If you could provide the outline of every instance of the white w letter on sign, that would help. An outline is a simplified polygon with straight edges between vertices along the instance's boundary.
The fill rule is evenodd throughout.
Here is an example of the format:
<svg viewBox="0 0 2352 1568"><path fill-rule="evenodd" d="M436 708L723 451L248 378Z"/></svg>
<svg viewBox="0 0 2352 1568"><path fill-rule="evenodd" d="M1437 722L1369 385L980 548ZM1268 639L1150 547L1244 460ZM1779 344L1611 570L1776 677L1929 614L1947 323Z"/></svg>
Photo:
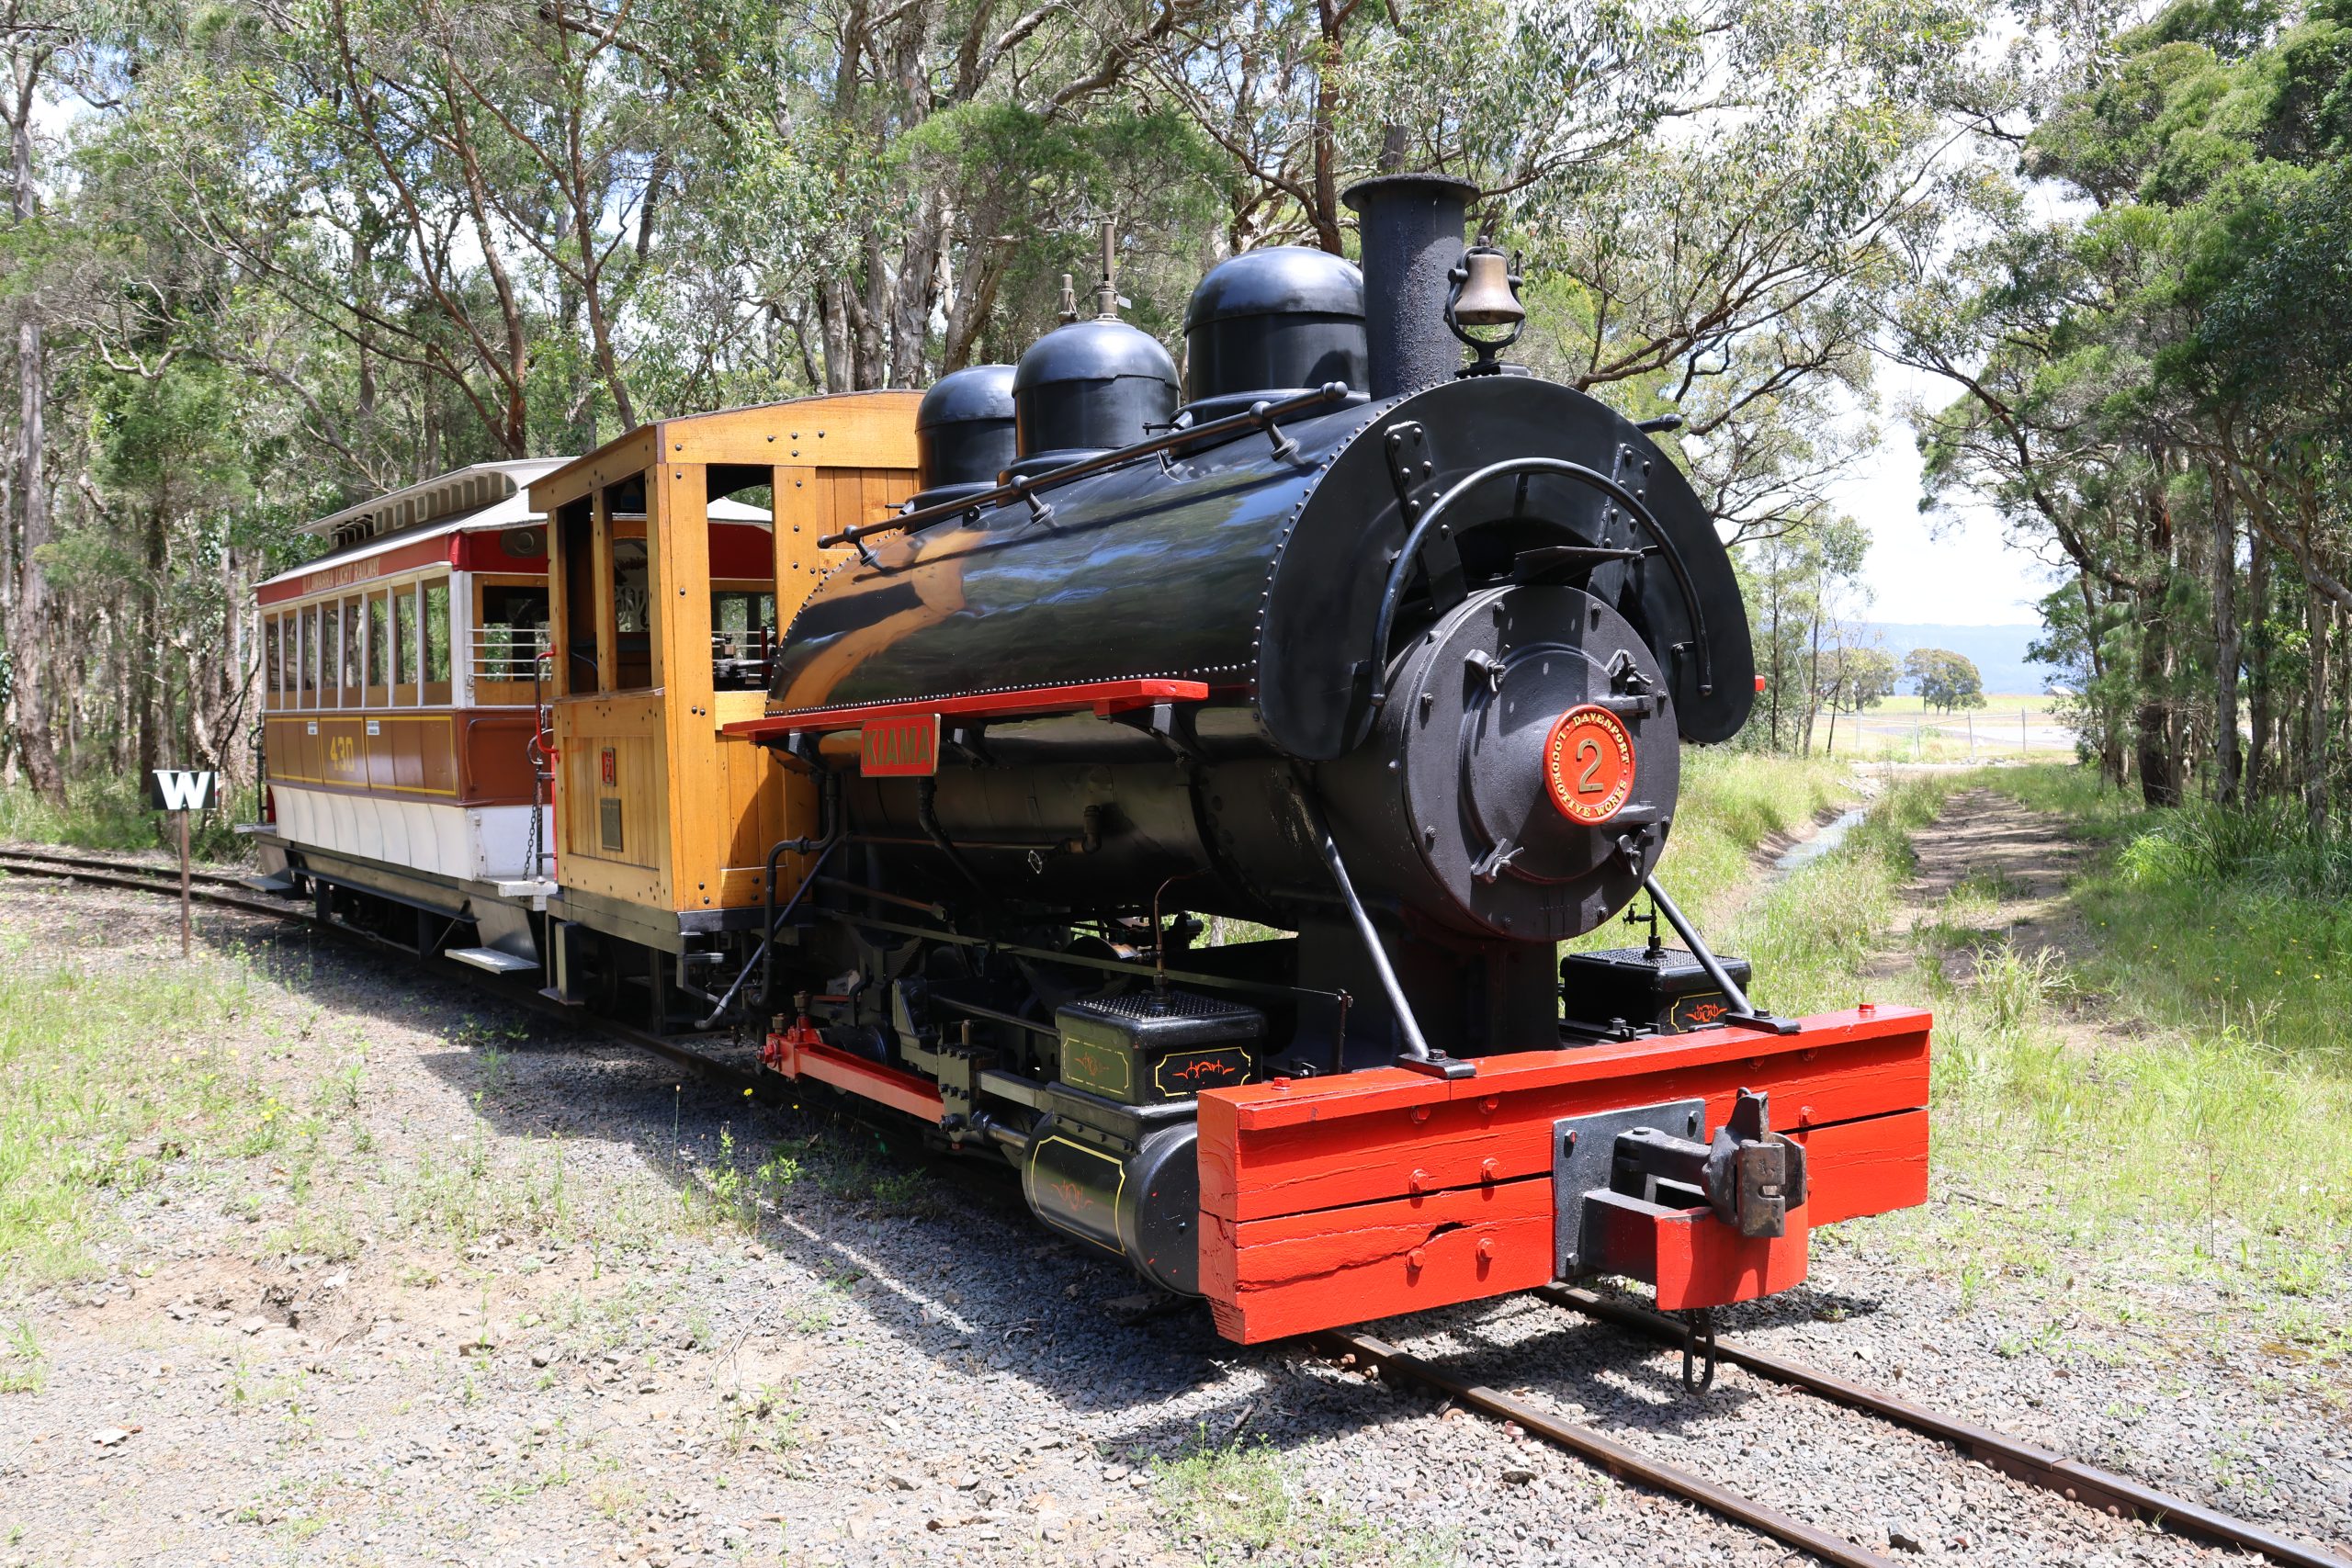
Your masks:
<svg viewBox="0 0 2352 1568"><path fill-rule="evenodd" d="M165 809L182 811L200 809L209 793L211 776L209 773L177 770L155 770L155 777Z"/></svg>

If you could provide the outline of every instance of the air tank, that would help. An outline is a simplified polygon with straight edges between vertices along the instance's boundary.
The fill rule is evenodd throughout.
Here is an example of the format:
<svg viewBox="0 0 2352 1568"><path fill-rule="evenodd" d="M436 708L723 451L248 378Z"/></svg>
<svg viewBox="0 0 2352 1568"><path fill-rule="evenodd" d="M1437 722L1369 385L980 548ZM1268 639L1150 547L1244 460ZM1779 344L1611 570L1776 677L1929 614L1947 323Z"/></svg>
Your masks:
<svg viewBox="0 0 2352 1568"><path fill-rule="evenodd" d="M1042 337L1022 356L1012 382L1019 456L1012 467L1018 475L1033 474L1139 441L1170 425L1178 400L1178 378L1172 359L1151 335L1115 319L1099 318L1067 323Z"/></svg>
<svg viewBox="0 0 2352 1568"><path fill-rule="evenodd" d="M910 504L919 508L992 489L1016 458L1013 367L992 364L969 367L944 377L922 396L915 422L921 490Z"/></svg>
<svg viewBox="0 0 2352 1568"><path fill-rule="evenodd" d="M1260 400L1273 401L1336 381L1361 396L1370 391L1363 276L1345 259L1314 248L1274 246L1241 253L1210 270L1192 296L1186 315L1188 412L1195 423L1245 410Z"/></svg>

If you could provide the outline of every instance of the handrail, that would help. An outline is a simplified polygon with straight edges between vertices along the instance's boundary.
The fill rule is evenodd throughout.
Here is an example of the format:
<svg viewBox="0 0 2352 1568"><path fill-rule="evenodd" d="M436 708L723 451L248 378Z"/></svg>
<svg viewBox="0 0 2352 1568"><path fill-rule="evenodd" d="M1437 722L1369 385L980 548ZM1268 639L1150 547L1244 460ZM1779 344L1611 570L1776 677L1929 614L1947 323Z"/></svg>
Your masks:
<svg viewBox="0 0 2352 1568"><path fill-rule="evenodd" d="M1419 519L1391 566L1375 625L1373 647L1371 707L1376 711L1386 704L1386 657L1396 609L1416 560L1438 521L1457 500L1490 479L1514 473L1555 473L1589 485L1621 506L1653 536L1673 571L1692 623L1698 662L1700 696L1713 694L1712 661L1703 616L1689 570L1677 547L1645 505L1616 480L1583 465L1558 458L1523 457L1493 463L1474 472L1448 489Z"/></svg>
<svg viewBox="0 0 2352 1568"><path fill-rule="evenodd" d="M497 623L471 627L469 654L475 680L519 682L533 678L525 669L552 652L549 629L543 626L517 626Z"/></svg>
<svg viewBox="0 0 2352 1568"><path fill-rule="evenodd" d="M1349 389L1344 382L1329 382L1317 389L1277 402L1259 401L1247 410L1194 426L1184 427L1056 468L1040 474L1010 479L981 494L942 502L912 512L818 538L818 547L828 548L845 544L860 546L866 537L891 531L914 532L941 520L1013 500L1027 501L1037 521L1051 516L1051 508L1037 505L1034 494L1048 486L1069 482L1148 456L1204 441L1262 429L1272 432L1275 455L1284 457L1296 450L1296 444L1278 430L1275 421L1345 397Z"/></svg>

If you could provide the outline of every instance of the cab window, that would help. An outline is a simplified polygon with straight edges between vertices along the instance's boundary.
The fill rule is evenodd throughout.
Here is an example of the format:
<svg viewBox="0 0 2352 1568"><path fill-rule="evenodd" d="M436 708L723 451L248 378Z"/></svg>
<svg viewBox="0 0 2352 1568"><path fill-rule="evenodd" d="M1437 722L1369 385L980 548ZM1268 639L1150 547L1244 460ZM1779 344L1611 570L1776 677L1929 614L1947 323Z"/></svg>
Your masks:
<svg viewBox="0 0 2352 1568"><path fill-rule="evenodd" d="M534 679L538 654L544 647L549 610L549 593L544 585L523 586L485 583L480 589L480 608L475 637L477 651L475 672L477 681L528 682Z"/></svg>
<svg viewBox="0 0 2352 1568"><path fill-rule="evenodd" d="M365 655L365 627L362 601L356 596L344 601L342 610L341 703L346 706L360 706L363 701L363 666Z"/></svg>
<svg viewBox="0 0 2352 1568"><path fill-rule="evenodd" d="M763 690L767 684L768 662L775 639L775 598L772 592L720 589L711 593L712 648L714 687L718 690Z"/></svg>
<svg viewBox="0 0 2352 1568"><path fill-rule="evenodd" d="M390 675L388 666L391 651L388 597L383 592L375 592L367 596L367 640L368 644L367 698L369 706L382 706L389 701Z"/></svg>

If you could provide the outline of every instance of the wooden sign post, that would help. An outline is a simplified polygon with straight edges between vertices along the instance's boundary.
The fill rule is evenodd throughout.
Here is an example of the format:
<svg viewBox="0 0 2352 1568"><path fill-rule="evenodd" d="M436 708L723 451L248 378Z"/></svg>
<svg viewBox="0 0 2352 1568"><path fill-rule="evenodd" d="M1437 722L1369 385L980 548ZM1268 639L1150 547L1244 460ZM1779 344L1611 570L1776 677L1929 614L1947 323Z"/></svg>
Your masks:
<svg viewBox="0 0 2352 1568"><path fill-rule="evenodd" d="M208 771L157 769L150 774L149 801L154 809L172 811L177 815L181 911L180 932L184 960L189 955L191 942L190 813L217 807L219 795L219 773Z"/></svg>

